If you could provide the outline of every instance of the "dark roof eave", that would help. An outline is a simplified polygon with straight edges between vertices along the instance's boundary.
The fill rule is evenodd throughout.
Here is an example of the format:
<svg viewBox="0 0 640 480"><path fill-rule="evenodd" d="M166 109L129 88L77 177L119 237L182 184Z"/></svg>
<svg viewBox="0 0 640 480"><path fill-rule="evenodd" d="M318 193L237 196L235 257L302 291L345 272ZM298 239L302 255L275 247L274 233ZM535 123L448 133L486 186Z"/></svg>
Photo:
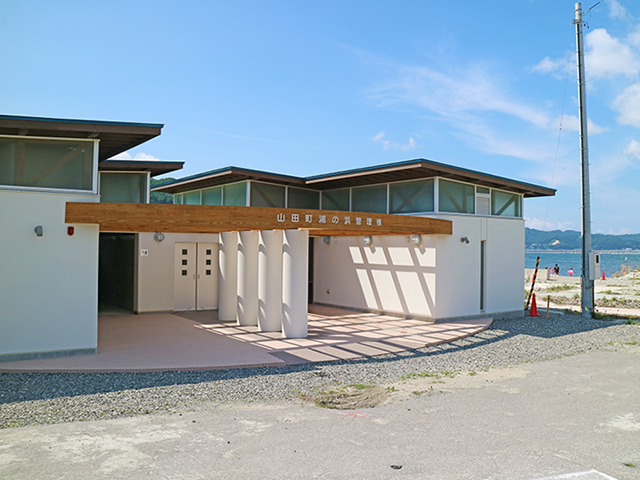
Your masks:
<svg viewBox="0 0 640 480"><path fill-rule="evenodd" d="M183 168L184 162L151 161L127 160L114 160L110 159L103 162L99 163L99 171L127 171L150 172L152 177L159 175L170 173Z"/></svg>
<svg viewBox="0 0 640 480"><path fill-rule="evenodd" d="M314 186L322 190L330 188L341 188L351 186L356 186L393 181L399 181L420 178L442 177L460 181L469 182L489 187L520 193L526 197L547 196L555 195L555 189L544 187L458 167L455 167L425 159L416 159L407 161L319 175L305 178L308 186Z"/></svg>
<svg viewBox="0 0 640 480"><path fill-rule="evenodd" d="M161 134L162 124L104 121L96 121L38 117L32 117L5 115L0 115L0 134L31 137L72 138L96 139L100 141L98 162L102 162L116 155L131 149Z"/></svg>
<svg viewBox="0 0 640 480"><path fill-rule="evenodd" d="M452 166L424 159L415 159L400 162L301 178L236 167L227 167L194 175L156 186L151 190L169 193L177 193L245 180L259 180L288 185L294 185L323 190L361 186L383 183L437 177L471 183L521 194L526 197L555 196L555 189L544 187L471 170Z"/></svg>
<svg viewBox="0 0 640 480"><path fill-rule="evenodd" d="M285 185L305 187L304 179L299 177L277 174L256 170L239 168L232 166L209 171L175 180L153 187L151 191L155 191L167 193L179 193L192 190L226 184L239 181L250 180L263 181Z"/></svg>

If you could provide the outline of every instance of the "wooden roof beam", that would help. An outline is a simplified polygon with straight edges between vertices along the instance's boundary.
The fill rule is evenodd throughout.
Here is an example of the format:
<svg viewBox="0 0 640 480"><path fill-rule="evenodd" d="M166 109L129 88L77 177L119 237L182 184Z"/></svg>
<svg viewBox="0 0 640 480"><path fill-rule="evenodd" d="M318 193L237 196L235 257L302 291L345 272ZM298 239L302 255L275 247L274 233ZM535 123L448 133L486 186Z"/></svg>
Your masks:
<svg viewBox="0 0 640 480"><path fill-rule="evenodd" d="M412 216L321 210L193 205L92 203L66 202L65 223L76 223L99 224L100 231L123 232L211 233L227 231L266 230L281 229L307 229L315 235L388 235L424 234L452 235L452 222L444 219Z"/></svg>

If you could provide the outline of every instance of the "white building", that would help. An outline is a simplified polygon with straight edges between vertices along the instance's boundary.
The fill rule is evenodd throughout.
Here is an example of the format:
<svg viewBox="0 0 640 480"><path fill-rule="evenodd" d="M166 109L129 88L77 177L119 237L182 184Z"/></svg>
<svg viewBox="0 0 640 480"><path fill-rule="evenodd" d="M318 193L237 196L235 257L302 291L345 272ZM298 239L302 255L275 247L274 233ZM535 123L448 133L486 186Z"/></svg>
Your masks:
<svg viewBox="0 0 640 480"><path fill-rule="evenodd" d="M69 202L147 202L149 177L181 168L182 163L107 161L110 157L134 147L160 134L162 125L6 116L0 118L0 310L0 361L97 352L97 342L99 282L98 263L103 260L98 250L109 249L109 242L101 242L98 225L66 224L65 219L65 205ZM133 286L114 278L113 283L105 285L106 297L110 298ZM117 261L126 269L134 265L134 253L131 249L131 256L122 255Z"/></svg>
<svg viewBox="0 0 640 480"><path fill-rule="evenodd" d="M524 222L522 215L523 198L555 194L551 189L420 159L304 178L230 167L187 177L153 188L174 195L176 205L143 205L148 199L149 177L181 168L181 163L107 161L112 157L160 134L161 125L4 117L0 118L0 220L4 233L0 245L0 361L96 352L98 310L144 313L189 310L218 310L219 318L281 332L288 337L306 336L307 302L437 321L482 316L523 314Z"/></svg>
<svg viewBox="0 0 640 480"><path fill-rule="evenodd" d="M362 222L366 221L366 213L416 216L450 220L453 228L452 235L422 235L414 244L412 235L374 235L370 244L365 244L365 236L325 236L313 238L310 244L309 302L369 311L393 313L433 321L482 315L502 316L523 313L524 221L522 213L524 197L553 195L555 190L422 159L402 162L303 178L229 167L191 176L159 186L153 190L174 194L175 203L194 205L238 205L255 207L296 208L361 212ZM355 223L358 216L344 213L339 220L343 224L345 216Z"/></svg>

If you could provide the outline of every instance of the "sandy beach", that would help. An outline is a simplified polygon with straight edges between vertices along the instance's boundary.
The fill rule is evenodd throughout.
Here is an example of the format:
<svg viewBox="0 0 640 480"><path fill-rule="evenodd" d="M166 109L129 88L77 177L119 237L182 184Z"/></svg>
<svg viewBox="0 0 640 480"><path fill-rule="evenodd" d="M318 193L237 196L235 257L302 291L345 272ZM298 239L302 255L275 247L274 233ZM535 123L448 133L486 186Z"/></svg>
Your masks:
<svg viewBox="0 0 640 480"><path fill-rule="evenodd" d="M597 313L625 316L640 316L640 274L633 272L623 276L595 280L595 304ZM578 271L573 277L562 275L557 276L549 273L547 269L540 269L537 275L534 290L539 311L546 309L547 301L549 301L550 308L562 308L579 311L580 307L580 276ZM533 277L534 269L525 269L525 302L531 289L531 284Z"/></svg>

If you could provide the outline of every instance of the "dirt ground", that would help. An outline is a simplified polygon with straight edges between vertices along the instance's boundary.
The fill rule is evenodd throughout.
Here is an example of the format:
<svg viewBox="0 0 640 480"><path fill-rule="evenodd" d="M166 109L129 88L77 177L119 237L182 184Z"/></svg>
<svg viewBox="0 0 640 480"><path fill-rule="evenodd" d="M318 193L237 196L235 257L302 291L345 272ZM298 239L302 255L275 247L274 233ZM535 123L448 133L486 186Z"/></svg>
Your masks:
<svg viewBox="0 0 640 480"><path fill-rule="evenodd" d="M351 385L336 389L320 392L316 395L303 398L308 403L313 403L317 406L331 409L344 410L355 410L374 407L385 404L400 402L425 395L434 395L452 392L465 389L481 389L487 387L499 387L503 393L519 393L515 391L510 391L509 383L514 380L523 379L531 372L525 368L519 368L504 367L487 369L478 371L444 371L435 373L427 372L406 376L398 380L380 385ZM608 350L615 352L640 356L640 345L634 344L611 345Z"/></svg>

